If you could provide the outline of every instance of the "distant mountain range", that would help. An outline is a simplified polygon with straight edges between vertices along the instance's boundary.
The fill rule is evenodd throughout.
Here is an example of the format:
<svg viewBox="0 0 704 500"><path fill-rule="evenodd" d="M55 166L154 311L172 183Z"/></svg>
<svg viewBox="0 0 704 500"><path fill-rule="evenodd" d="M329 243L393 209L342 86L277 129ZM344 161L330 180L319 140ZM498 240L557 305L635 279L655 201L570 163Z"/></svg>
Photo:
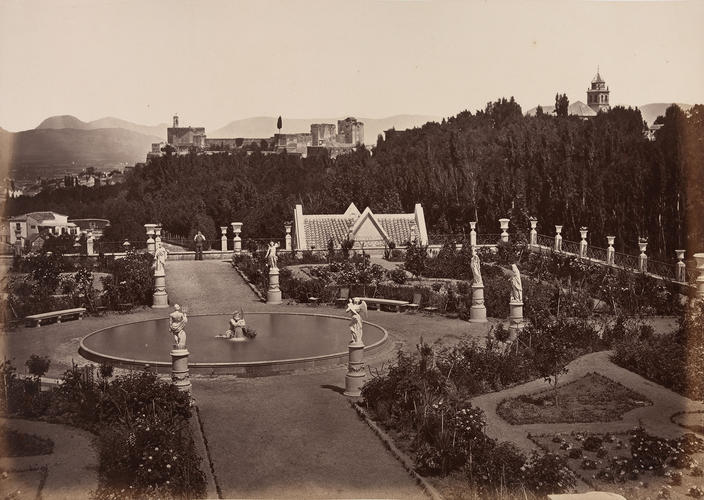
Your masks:
<svg viewBox="0 0 704 500"><path fill-rule="evenodd" d="M117 118L111 117L107 117L89 122L85 122L71 115L61 115L50 117L41 122L35 129L69 129L90 130L112 128L120 128L146 135L165 138L168 125L164 123L153 126L149 126L137 124Z"/></svg>

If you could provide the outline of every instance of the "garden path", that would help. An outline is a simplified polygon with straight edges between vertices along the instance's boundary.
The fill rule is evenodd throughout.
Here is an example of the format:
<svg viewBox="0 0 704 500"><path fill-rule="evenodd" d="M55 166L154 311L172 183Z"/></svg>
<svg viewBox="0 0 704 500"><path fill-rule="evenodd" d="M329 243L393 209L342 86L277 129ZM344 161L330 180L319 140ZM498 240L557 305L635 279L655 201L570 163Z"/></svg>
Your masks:
<svg viewBox="0 0 704 500"><path fill-rule="evenodd" d="M351 407L347 398L341 394L344 383L345 368L292 375L244 379L235 377L193 378L193 389L220 493L227 498L392 498L425 498L424 493ZM216 261L175 261L166 263L167 287L171 303L178 302L194 312L228 312L242 305L245 310L269 310L274 308L262 303L228 263ZM305 306L284 304L275 310L301 310ZM316 307L310 311L342 313L339 309Z"/></svg>
<svg viewBox="0 0 704 500"><path fill-rule="evenodd" d="M627 431L639 425L643 425L649 433L663 437L672 438L689 431L670 421L673 414L683 411L704 411L704 403L692 400L616 365L610 361L611 351L601 351L583 356L571 362L568 366L568 372L560 377L560 385L576 380L591 372L595 372L620 383L624 386L641 394L651 400L654 404L632 410L624 414L621 420L607 422L585 423L548 423L513 425L502 419L497 413L497 407L504 400L549 389L548 383L541 379L536 380L501 391L476 397L470 402L485 411L487 423L487 434L494 438L511 441L526 451L537 449L537 445L528 438L528 434L536 435L553 433L588 432L598 433Z"/></svg>
<svg viewBox="0 0 704 500"><path fill-rule="evenodd" d="M21 491L17 498L42 498L48 500L88 499L92 490L96 490L98 485L97 460L96 452L91 443L92 436L86 431L63 425L20 419L0 418L0 425L16 431L51 439L54 443L54 449L52 454L23 457L0 457L0 469L7 472L8 478L3 480L3 486L0 490L6 495L17 490ZM46 478L42 485L42 473L38 470L43 467L47 469Z"/></svg>

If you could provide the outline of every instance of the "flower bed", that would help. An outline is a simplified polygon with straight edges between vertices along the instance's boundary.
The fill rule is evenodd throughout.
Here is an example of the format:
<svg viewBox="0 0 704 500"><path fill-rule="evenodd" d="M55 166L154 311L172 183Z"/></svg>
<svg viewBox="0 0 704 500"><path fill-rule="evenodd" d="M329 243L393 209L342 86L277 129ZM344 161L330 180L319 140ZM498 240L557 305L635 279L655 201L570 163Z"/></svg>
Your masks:
<svg viewBox="0 0 704 500"><path fill-rule="evenodd" d="M532 440L545 451L560 455L578 475L595 490L619 493L630 500L661 498L684 498L690 495L690 489L704 486L701 464L704 460L704 441L690 433L675 440L667 440L650 435L641 427L624 434L594 434L578 433L531 436Z"/></svg>
<svg viewBox="0 0 704 500"><path fill-rule="evenodd" d="M601 375L590 373L579 379L557 388L559 405L555 405L555 391L552 390L505 400L498 405L497 412L503 419L512 424L555 423L596 422L606 422L621 419L623 414L633 409L652 404L647 398Z"/></svg>

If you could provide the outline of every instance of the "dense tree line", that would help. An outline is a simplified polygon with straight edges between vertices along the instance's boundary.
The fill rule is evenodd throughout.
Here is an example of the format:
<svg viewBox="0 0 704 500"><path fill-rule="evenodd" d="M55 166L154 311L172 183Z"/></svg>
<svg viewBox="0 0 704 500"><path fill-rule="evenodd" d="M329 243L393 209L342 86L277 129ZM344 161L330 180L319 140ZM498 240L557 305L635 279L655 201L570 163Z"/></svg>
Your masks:
<svg viewBox="0 0 704 500"><path fill-rule="evenodd" d="M35 210L54 210L75 217L104 217L113 221L107 238L144 238L143 223L161 221L167 231L187 236L200 228L210 240L219 236L218 226L241 220L244 224L244 236L266 238L283 234L283 222L292 220L294 204L302 203L307 213L340 213L351 202L378 212L401 210L410 212L418 201L424 206L430 232L467 233L470 221L477 220L480 233L498 233L498 219L516 213L538 217L540 234L554 235L554 224L563 224L565 238L577 241L579 226L588 226L590 244L604 247L606 235L616 235L616 250L634 252L639 237L649 238L648 254L671 259L676 248L687 248L690 252L704 250L704 233L697 214L704 214L704 105L694 106L687 114L675 106L669 107L653 142L647 139L640 111L618 107L587 120L566 116L523 116L520 106L512 99L500 99L473 114L466 110L444 121L405 131L389 131L370 152L362 148L333 160L316 157L302 159L292 155L263 155L259 152L178 156L167 154L134 171L123 186L77 187L44 192L33 198L8 199L7 208L9 215Z"/></svg>

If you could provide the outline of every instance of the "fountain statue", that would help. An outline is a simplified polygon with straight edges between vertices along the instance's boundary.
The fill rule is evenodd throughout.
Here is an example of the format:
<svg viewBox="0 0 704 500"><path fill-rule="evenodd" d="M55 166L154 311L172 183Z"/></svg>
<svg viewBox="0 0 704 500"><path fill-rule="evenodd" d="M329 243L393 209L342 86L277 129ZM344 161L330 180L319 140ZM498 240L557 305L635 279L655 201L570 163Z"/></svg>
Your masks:
<svg viewBox="0 0 704 500"><path fill-rule="evenodd" d="M522 285L520 272L515 264L512 264L513 275L511 279L511 301L517 303L522 301Z"/></svg>
<svg viewBox="0 0 704 500"><path fill-rule="evenodd" d="M359 345L362 344L363 330L362 315L365 319L367 315L367 303L356 298L354 299L349 299L346 311L351 314L350 324L350 328L352 339L349 344Z"/></svg>
<svg viewBox="0 0 704 500"><path fill-rule="evenodd" d="M267 262L269 269L278 269L277 265L278 261L277 253L278 243L274 243L273 241L269 243L266 255Z"/></svg>
<svg viewBox="0 0 704 500"><path fill-rule="evenodd" d="M229 321L229 328L223 335L216 335L216 338L224 338L234 342L245 341L247 340L244 334L246 324L242 310L234 312L232 317Z"/></svg>
<svg viewBox="0 0 704 500"><path fill-rule="evenodd" d="M169 326L170 332L173 336L174 340L174 349L186 349L186 333L184 329L188 319L185 310L183 312L179 305L175 303L174 310L169 316Z"/></svg>
<svg viewBox="0 0 704 500"><path fill-rule="evenodd" d="M155 275L164 275L165 263L168 256L168 252L164 246L160 243L158 243L154 254L155 262Z"/></svg>
<svg viewBox="0 0 704 500"><path fill-rule="evenodd" d="M483 282L481 274L480 264L480 260L479 256L475 253L471 258L470 264L473 276L473 280L472 284L476 286L483 286Z"/></svg>

